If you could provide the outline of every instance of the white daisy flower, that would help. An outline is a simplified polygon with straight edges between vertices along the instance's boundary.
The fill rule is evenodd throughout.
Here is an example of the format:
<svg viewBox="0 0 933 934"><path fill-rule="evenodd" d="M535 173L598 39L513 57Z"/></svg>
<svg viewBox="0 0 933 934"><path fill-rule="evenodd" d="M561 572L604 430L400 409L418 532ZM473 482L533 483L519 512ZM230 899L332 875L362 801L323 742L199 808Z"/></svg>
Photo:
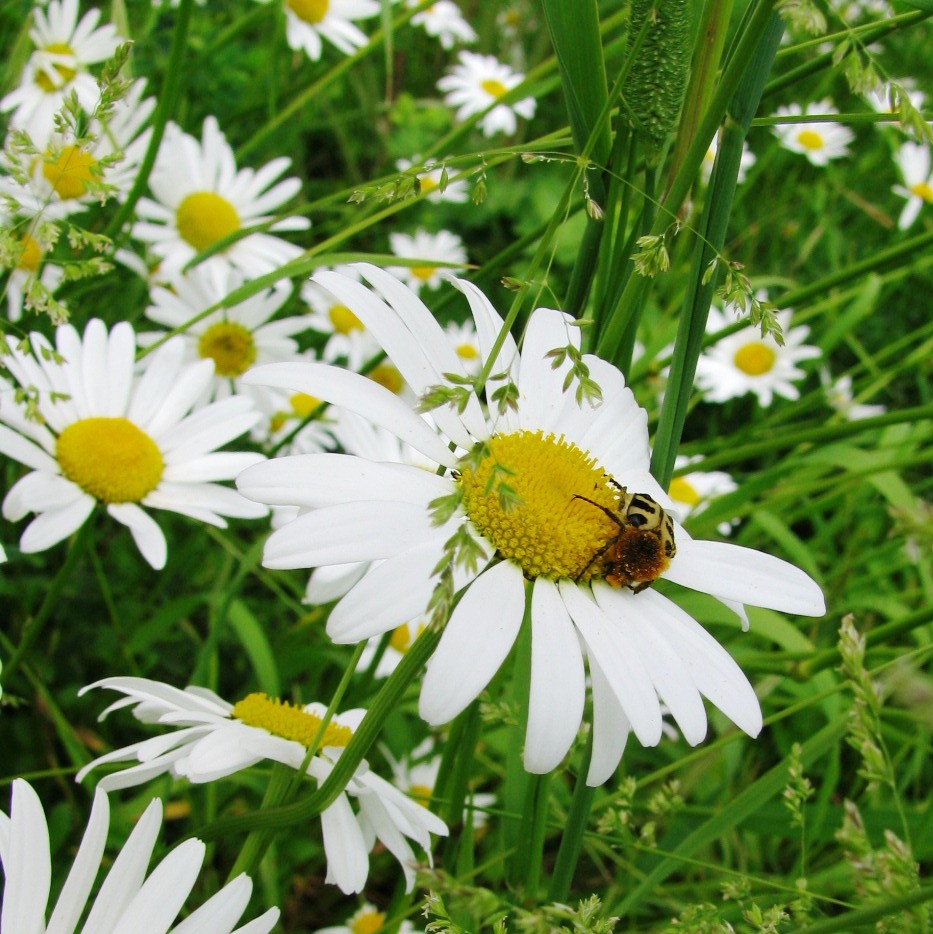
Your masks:
<svg viewBox="0 0 933 934"><path fill-rule="evenodd" d="M27 553L42 551L58 543L82 526L99 502L113 519L128 527L144 559L157 570L165 566L167 546L164 534L147 510L169 510L224 528L224 517L259 518L268 512L216 481L229 480L246 467L264 459L261 454L215 450L248 430L258 417L248 398L234 397L191 412L192 407L211 381L213 366L208 360L184 365L182 343L173 339L152 354L138 373L134 362L136 343L132 327L123 321L108 332L102 320L92 319L81 337L70 324L58 327L54 349L42 334L30 334L31 354L13 346L1 361L29 396L31 410L15 399L13 387L0 381L0 452L32 469L8 491L2 505L4 518L16 522L31 512L38 514L21 535L20 548Z"/></svg>
<svg viewBox="0 0 933 934"><path fill-rule="evenodd" d="M701 177L704 184L708 184L718 150L718 132L713 138L701 164ZM743 142L742 150L737 178L737 183L741 184L745 181L748 171L756 163L756 156L748 147L747 142Z"/></svg>
<svg viewBox="0 0 933 934"><path fill-rule="evenodd" d="M679 474L672 479L668 489L668 493L682 519L701 513L708 505L711 500L734 491L739 487L728 473L721 471L705 471L698 469ZM702 464L702 457L688 457L679 454L674 462L677 470ZM731 522L722 522L716 529L721 535L728 536L731 531Z"/></svg>
<svg viewBox="0 0 933 934"><path fill-rule="evenodd" d="M451 721L485 688L513 647L529 597L532 656L525 768L543 773L557 766L575 739L584 709L584 653L593 674L597 711L591 783L603 782L619 763L618 735L630 725L641 742L653 746L661 738L663 699L690 743L699 743L707 732L703 694L752 736L761 729L761 710L750 684L726 651L690 616L648 585L659 577L712 595L742 613L741 603L814 616L824 613L822 593L807 575L782 560L728 543L695 541L662 509L672 504L649 472L647 417L615 368L591 354L582 357L602 391L602 404L578 403L566 358L555 368L551 350L579 345L579 331L572 319L556 310L538 309L530 318L520 357L514 339L507 337L491 367L485 390L492 415L486 417L481 400L466 388L457 405L432 410L437 431L401 401L356 375L325 364L273 364L247 373L245 380L314 394L356 412L387 429L447 469L444 475L337 454L284 458L246 470L237 480L242 492L264 503L297 505L309 510L267 540L263 563L270 568L315 567L362 561L377 561L331 612L326 631L338 643L353 643L393 629L424 612L438 584L434 573L447 548L469 536L476 563L454 561L466 585L428 665L421 692L419 712L433 726ZM467 381L466 370L428 309L409 289L375 266L359 265L360 272L382 295L331 272L315 276L371 329L419 397L450 373ZM504 323L488 301L470 282L454 280L469 300L485 359ZM618 708L608 720L603 718L605 686ZM434 524L438 502L450 505L449 519ZM516 400L516 409L499 410L503 391Z"/></svg>
<svg viewBox="0 0 933 934"><path fill-rule="evenodd" d="M295 50L303 50L313 62L320 59L323 47L322 39L326 39L346 55L351 55L369 41L367 37L352 21L370 18L380 13L381 6L378 0L284 0L284 9L286 21L286 36L289 47ZM257 0L267 4L270 0Z"/></svg>
<svg viewBox="0 0 933 934"><path fill-rule="evenodd" d="M524 75L513 71L494 57L461 50L458 64L453 67L450 73L442 77L437 84L438 89L445 94L445 104L457 108L456 118L462 121L473 115L485 113L479 124L487 138L501 131L509 135L515 134L517 126L516 115L528 119L533 118L536 108L536 99L530 96L509 104L499 103L500 99L524 80Z"/></svg>
<svg viewBox="0 0 933 934"><path fill-rule="evenodd" d="M169 123L149 184L156 199L141 198L136 211L142 219L133 226L133 237L150 244L153 252L161 258L160 274L169 280L176 275L200 252L243 229L270 221L275 211L298 193L302 184L296 177L273 183L290 165L289 158L276 158L259 170L237 169L234 155L214 116L204 119L202 142L183 132L175 123ZM250 279L271 272L302 254L302 248L266 233L255 232L240 238L201 264L216 271L234 266ZM311 226L305 217L289 217L271 224L269 231L301 231Z"/></svg>
<svg viewBox="0 0 933 934"><path fill-rule="evenodd" d="M29 187L23 187L7 176L0 184L0 190L17 202L23 214L32 217L41 215L47 219L58 219L84 209L88 204L112 196L122 202L132 186L149 143L151 128L142 129L157 104L154 98L142 99L146 81L141 79L133 83L124 98L119 101L109 119L102 121L96 117L91 121L86 135L92 140L88 145L76 146L60 134L52 134L45 148L45 156L39 160L30 154L22 154L19 170L30 178ZM120 161L107 161L118 155Z"/></svg>
<svg viewBox="0 0 933 934"><path fill-rule="evenodd" d="M132 705L134 715L143 722L170 725L174 730L104 754L87 765L75 776L78 782L99 765L114 762L138 762L98 781L98 788L107 791L136 786L166 772L198 783L213 782L269 759L299 770L323 722L326 706L315 702L301 707L254 692L232 705L208 689L190 686L185 691L146 678L114 677L103 679L82 689L81 694L100 686L126 695L101 713L101 719L113 710ZM430 857L430 834L447 835L446 824L370 770L364 759L338 799L320 814L328 867L327 878L347 894L362 891L368 874L368 854L377 839L401 862L409 892L414 884L415 856L405 838L413 839ZM306 770L319 784L327 778L366 712L357 708L335 716L325 729L319 748ZM352 812L348 795L356 800L360 811Z"/></svg>
<svg viewBox="0 0 933 934"><path fill-rule="evenodd" d="M449 180L443 188L441 186L445 169L443 164L438 165L432 160L424 164L423 171L418 171L417 176L421 190L427 200L433 203L465 203L469 197L467 182L465 179ZM398 159L395 166L403 173L422 165L421 157L416 156L411 159Z"/></svg>
<svg viewBox="0 0 933 934"><path fill-rule="evenodd" d="M471 321L467 321L462 324L450 323L445 327L445 334L468 373L472 376L478 375L482 367L482 353L475 327Z"/></svg>
<svg viewBox="0 0 933 934"><path fill-rule="evenodd" d="M135 934L165 934L170 931L187 934L267 934L278 921L279 911L276 907L233 931L251 899L252 880L242 873L177 925L173 925L195 885L205 857L206 845L196 837L179 844L147 874L147 870L162 824L162 803L158 798L151 801L111 865L95 899L89 897L102 863L107 839L110 815L107 794L96 791L86 830L48 921L46 915L52 882L52 861L48 826L40 797L24 779L13 780L10 816L0 813L0 850L5 878L2 906L2 930L19 934L75 934L84 914L88 913L82 931L106 934L131 931Z"/></svg>
<svg viewBox="0 0 933 934"><path fill-rule="evenodd" d="M929 146L908 141L902 144L895 157L905 184L892 186L894 193L907 199L898 221L898 227L902 230L909 228L914 222L924 204L933 204L933 171Z"/></svg>
<svg viewBox="0 0 933 934"><path fill-rule="evenodd" d="M364 903L347 921L344 925L329 926L318 930L314 934L378 934L384 930L387 918L386 913L378 910L376 906L370 903ZM401 921L397 927L393 923L392 930L401 934L415 934L416 930L410 921L406 920Z"/></svg>
<svg viewBox="0 0 933 934"><path fill-rule="evenodd" d="M895 112L891 101L891 82L884 82L881 86L864 92L864 98L876 113L891 114ZM921 91L911 86L909 78L902 81L898 82L905 91L910 102L915 109L922 110L926 95Z"/></svg>
<svg viewBox="0 0 933 934"><path fill-rule="evenodd" d="M793 122L793 123L774 125L773 129L781 144L790 151L804 155L814 166L825 166L830 160L849 155L848 145L855 139L852 131L842 124L829 122ZM803 109L796 103L779 107L774 116L779 117L793 117L838 114L837 110L828 98L808 105Z"/></svg>
<svg viewBox="0 0 933 934"><path fill-rule="evenodd" d="M51 293L55 292L65 276L60 266L44 262L45 252L39 242L28 230L20 238L23 249L16 266L9 270L8 277L3 287L6 293L7 317L11 322L18 322L21 318L31 286L37 276L40 284Z"/></svg>
<svg viewBox="0 0 933 934"><path fill-rule="evenodd" d="M776 396L794 400L800 397L795 383L807 375L798 366L801 362L822 356L818 348L804 344L810 330L805 326L791 327L792 310L787 309L776 312L783 331L785 343L782 347L769 335L763 337L757 327L749 325L723 338L702 352L697 363L695 385L708 402L722 403L750 392L755 394L761 407L768 407ZM714 306L710 308L706 333L714 333L728 326L734 320Z"/></svg>
<svg viewBox="0 0 933 934"><path fill-rule="evenodd" d="M887 408L883 405L859 404L854 401L852 376L845 375L833 380L828 370L824 368L820 372L820 377L829 405L848 420L858 420L877 416L885 413Z"/></svg>
<svg viewBox="0 0 933 934"><path fill-rule="evenodd" d="M78 21L78 0L50 0L46 11L36 7L32 10L33 20L29 35L36 47L24 69L19 86L0 101L0 111L14 111L10 119L10 127L27 131L36 147L44 147L54 129L54 116L62 107L66 96L74 92L85 111L93 111L100 97L96 79L86 71L88 66L110 58L121 43L115 26L109 23L95 29L101 10L91 9Z"/></svg>
<svg viewBox="0 0 933 934"><path fill-rule="evenodd" d="M423 27L428 35L437 38L443 48L449 50L457 43L471 43L476 41L478 35L464 18L457 4L450 0L438 0L414 15L411 20L412 25ZM408 7L417 7L422 0L408 0Z"/></svg>
<svg viewBox="0 0 933 934"><path fill-rule="evenodd" d="M392 253L399 257L418 261L417 265L405 267L386 267L390 271L417 293L423 286L435 290L444 279L461 270L467 262L467 254L460 237L445 229L433 234L419 228L413 236L401 233L391 233L389 237ZM453 264L439 267L433 263Z"/></svg>
<svg viewBox="0 0 933 934"><path fill-rule="evenodd" d="M239 377L254 364L295 359L299 356L299 347L293 336L308 329L307 316L272 319L291 294L291 283L285 282L257 293L229 308L219 309L199 318L203 312L243 285L247 279L238 270L229 269L217 276L196 267L174 281L171 288L156 287L151 291L153 303L145 313L149 319L170 329L186 328L182 336L189 359L210 359L214 363L215 379L208 394L210 398L242 393L255 396L255 387L241 386ZM165 336L160 333L145 335L148 340ZM257 396L257 408L269 408L260 404Z"/></svg>

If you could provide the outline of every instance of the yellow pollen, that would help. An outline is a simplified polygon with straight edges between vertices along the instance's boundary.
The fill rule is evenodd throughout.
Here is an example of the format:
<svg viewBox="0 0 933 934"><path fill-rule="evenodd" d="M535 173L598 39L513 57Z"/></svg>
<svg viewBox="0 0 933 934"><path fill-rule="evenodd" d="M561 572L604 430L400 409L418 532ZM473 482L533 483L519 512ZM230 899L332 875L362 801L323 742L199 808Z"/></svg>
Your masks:
<svg viewBox="0 0 933 934"><path fill-rule="evenodd" d="M412 784L408 790L409 796L424 807L430 807L432 796L433 798L433 788L425 785L417 784Z"/></svg>
<svg viewBox="0 0 933 934"><path fill-rule="evenodd" d="M329 5L329 0L286 0L286 4L295 14L300 20L312 24L320 23L325 17L328 11Z"/></svg>
<svg viewBox="0 0 933 934"><path fill-rule="evenodd" d="M377 366L367 375L374 381L397 395L402 389L404 385L404 381L399 371L392 365L383 363Z"/></svg>
<svg viewBox="0 0 933 934"><path fill-rule="evenodd" d="M159 485L164 467L161 454L155 442L136 425L122 417L93 417L77 421L66 427L58 437L56 445L56 456L63 475L94 497L108 503L138 502Z"/></svg>
<svg viewBox="0 0 933 934"><path fill-rule="evenodd" d="M89 185L96 177L94 170L97 162L91 154L69 144L63 148L57 157L48 156L43 162L42 171L44 177L62 200L81 198L87 191Z"/></svg>
<svg viewBox="0 0 933 934"><path fill-rule="evenodd" d="M814 151L824 148L825 143L822 135L814 130L804 129L797 134L797 142L807 150Z"/></svg>
<svg viewBox="0 0 933 934"><path fill-rule="evenodd" d="M385 914L380 912L370 911L365 911L354 918L350 926L350 931L354 934L376 934L383 929L385 918Z"/></svg>
<svg viewBox="0 0 933 934"><path fill-rule="evenodd" d="M75 69L60 63L52 65L53 70L58 74L61 79L60 83L54 83L45 70L37 72L35 82L44 93L51 93L59 89L74 79L77 73ZM74 55L72 48L65 43L53 43L44 47L43 51L55 54Z"/></svg>
<svg viewBox="0 0 933 934"><path fill-rule="evenodd" d="M414 266L410 268L413 275L422 282L426 282L436 273L437 269L436 267L428 266Z"/></svg>
<svg viewBox="0 0 933 934"><path fill-rule="evenodd" d="M680 476L672 479L668 492L671 498L676 501L686 504L692 507L697 505L702 499L701 495L691 483L684 476Z"/></svg>
<svg viewBox="0 0 933 934"><path fill-rule="evenodd" d="M495 79L486 79L481 82L481 88L491 96L497 99L503 96L508 90L503 83Z"/></svg>
<svg viewBox="0 0 933 934"><path fill-rule="evenodd" d="M289 401L294 415L300 418L307 418L317 409L321 402L319 399L308 394L299 392L292 395Z"/></svg>
<svg viewBox="0 0 933 934"><path fill-rule="evenodd" d="M923 200L928 203L933 203L933 188L928 182L920 182L911 186L909 190L913 194L920 197Z"/></svg>
<svg viewBox="0 0 933 934"><path fill-rule="evenodd" d="M618 509L618 490L610 484L610 477L591 456L562 437L546 436L539 430L492 436L486 444L485 455L476 467L464 465L461 471L464 509L478 530L493 543L503 557L517 561L528 577L587 579L600 575L599 561L588 567L594 555L619 532L619 525L596 506L576 497L582 496L613 511Z"/></svg>
<svg viewBox="0 0 933 934"><path fill-rule="evenodd" d="M271 698L260 692L253 692L235 704L230 716L248 725L263 729L271 734L309 747L319 732L322 722L321 718L281 699ZM330 722L327 726L319 743L319 748L330 746L345 747L353 735L349 727Z"/></svg>
<svg viewBox="0 0 933 934"><path fill-rule="evenodd" d="M438 183L428 175L421 175L419 178L420 193L425 194L429 193L438 187Z"/></svg>
<svg viewBox="0 0 933 934"><path fill-rule="evenodd" d="M348 307L338 304L333 306L329 310L328 315L336 333L344 334L345 335L355 331L363 331L364 327L362 323L352 311Z"/></svg>
<svg viewBox="0 0 933 934"><path fill-rule="evenodd" d="M190 194L181 201L176 212L176 225L180 235L186 242L199 251L205 250L224 238L240 229L240 219L234 206L222 196L210 191L203 191Z"/></svg>
<svg viewBox="0 0 933 934"><path fill-rule="evenodd" d="M476 359L479 355L479 351L474 345L465 343L456 347L456 352L461 359L468 360Z"/></svg>
<svg viewBox="0 0 933 934"><path fill-rule="evenodd" d="M243 374L255 361L257 351L251 332L240 324L228 321L220 321L208 327L198 340L198 352L201 358L214 360L216 374L221 377L234 378Z"/></svg>
<svg viewBox="0 0 933 934"><path fill-rule="evenodd" d="M17 263L17 267L34 274L37 271L42 260L42 250L37 240L28 233L20 241L23 248L22 252Z"/></svg>
<svg viewBox="0 0 933 934"><path fill-rule="evenodd" d="M750 342L740 347L734 354L733 362L738 369L750 376L759 376L772 370L776 357L774 350L760 342Z"/></svg>

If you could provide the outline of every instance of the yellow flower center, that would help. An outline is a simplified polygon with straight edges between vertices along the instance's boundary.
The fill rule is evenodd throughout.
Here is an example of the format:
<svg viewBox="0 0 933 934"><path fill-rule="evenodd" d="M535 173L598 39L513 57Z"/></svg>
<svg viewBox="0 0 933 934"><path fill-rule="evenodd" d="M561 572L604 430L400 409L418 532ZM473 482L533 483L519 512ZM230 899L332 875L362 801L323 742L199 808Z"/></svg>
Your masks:
<svg viewBox="0 0 933 934"><path fill-rule="evenodd" d="M58 83L53 82L45 70L37 72L35 82L44 93L52 93L72 81L77 74L76 70L58 62L52 66L61 79ZM57 54L74 55L73 49L65 43L52 43L44 48L45 52Z"/></svg>
<svg viewBox="0 0 933 934"><path fill-rule="evenodd" d="M668 492L671 498L676 501L686 504L692 507L697 505L702 499L701 495L691 483L684 477L680 476L672 479Z"/></svg>
<svg viewBox="0 0 933 934"><path fill-rule="evenodd" d="M428 175L421 175L419 178L420 193L425 194L429 193L438 187L438 183Z"/></svg>
<svg viewBox="0 0 933 934"><path fill-rule="evenodd" d="M920 182L911 186L909 190L913 194L919 197L928 203L933 203L933 188L928 182Z"/></svg>
<svg viewBox="0 0 933 934"><path fill-rule="evenodd" d="M416 636L412 637L410 625L406 623L395 628L392 632L389 643L390 647L400 654L406 653L415 639L423 632L424 626L419 625Z"/></svg>
<svg viewBox="0 0 933 934"><path fill-rule="evenodd" d="M329 0L286 0L287 7L291 9L300 20L311 24L315 24L321 22L327 14L329 5Z"/></svg>
<svg viewBox="0 0 933 934"><path fill-rule="evenodd" d="M97 163L91 154L71 145L64 147L56 158L50 155L43 161L42 174L62 200L81 198L87 191L89 185L96 177L94 170Z"/></svg>
<svg viewBox="0 0 933 934"><path fill-rule="evenodd" d="M248 725L263 729L271 734L309 747L320 730L322 722L321 718L281 699L271 698L260 692L253 692L235 704L230 716ZM348 727L330 722L324 731L318 746L347 746L352 736L352 730Z"/></svg>
<svg viewBox="0 0 933 934"><path fill-rule="evenodd" d="M464 509L475 526L496 548L503 557L519 562L528 577L588 579L601 575L601 561L593 561L595 555L620 533L620 526L598 507L617 511L620 491L610 483L611 478L589 455L562 437L525 430L491 437L477 466L464 466L461 471ZM586 497L591 503L576 497Z"/></svg>
<svg viewBox="0 0 933 934"><path fill-rule="evenodd" d="M367 375L374 381L397 395L402 389L404 385L404 380L399 371L390 364L384 363L377 366Z"/></svg>
<svg viewBox="0 0 933 934"><path fill-rule="evenodd" d="M433 798L433 788L425 785L417 784L412 784L408 790L409 796L424 807L430 807L432 796Z"/></svg>
<svg viewBox="0 0 933 934"><path fill-rule="evenodd" d="M481 82L481 88L491 96L497 99L503 96L508 90L503 83L495 79L486 79Z"/></svg>
<svg viewBox="0 0 933 934"><path fill-rule="evenodd" d="M353 918L350 927L351 934L376 934L383 929L385 918L385 914L380 912L372 911L363 911Z"/></svg>
<svg viewBox="0 0 933 934"><path fill-rule="evenodd" d="M198 251L205 250L224 238L240 229L240 219L234 206L222 196L210 191L202 191L190 194L181 201L176 213L176 226L182 238Z"/></svg>
<svg viewBox="0 0 933 934"><path fill-rule="evenodd" d="M121 417L93 417L77 421L66 427L56 441L56 456L63 475L94 497L108 503L138 502L159 485L164 467L161 452L152 438L131 422Z"/></svg>
<svg viewBox="0 0 933 934"><path fill-rule="evenodd" d="M479 355L479 350L472 344L465 343L457 346L456 352L459 357L464 360L475 360Z"/></svg>
<svg viewBox="0 0 933 934"><path fill-rule="evenodd" d="M362 331L365 329L362 323L352 311L348 307L338 304L333 306L329 310L328 315L336 333L344 334L345 335L357 330Z"/></svg>
<svg viewBox="0 0 933 934"><path fill-rule="evenodd" d="M35 273L38 269L41 262L43 253L40 245L36 239L28 233L20 240L23 249L16 266L31 273Z"/></svg>
<svg viewBox="0 0 933 934"><path fill-rule="evenodd" d="M214 361L216 374L221 377L232 378L240 376L254 363L257 352L251 332L241 324L229 321L220 321L207 328L198 340L198 352L201 358L209 358Z"/></svg>
<svg viewBox="0 0 933 934"><path fill-rule="evenodd" d="M437 267L427 266L414 266L410 268L413 275L422 282L426 282L437 272Z"/></svg>
<svg viewBox="0 0 933 934"><path fill-rule="evenodd" d="M774 350L761 342L753 341L742 346L735 352L733 362L738 369L750 376L759 376L772 370L776 357Z"/></svg>
<svg viewBox="0 0 933 934"><path fill-rule="evenodd" d="M797 142L807 150L814 151L822 149L825 146L823 137L819 132L808 129L803 129L797 135Z"/></svg>
<svg viewBox="0 0 933 934"><path fill-rule="evenodd" d="M317 409L322 400L308 394L299 392L292 395L289 400L294 415L300 418L307 418Z"/></svg>

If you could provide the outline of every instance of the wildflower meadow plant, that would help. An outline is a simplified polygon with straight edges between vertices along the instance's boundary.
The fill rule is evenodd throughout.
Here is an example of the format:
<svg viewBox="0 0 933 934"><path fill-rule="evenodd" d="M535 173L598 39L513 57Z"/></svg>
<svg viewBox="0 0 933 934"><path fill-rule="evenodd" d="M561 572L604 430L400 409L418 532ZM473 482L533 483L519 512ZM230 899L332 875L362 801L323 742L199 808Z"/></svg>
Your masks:
<svg viewBox="0 0 933 934"><path fill-rule="evenodd" d="M1 932L204 934L574 931L802 932L930 930L933 891L924 878L930 805L931 389L933 254L929 48L925 6L743 2L734 9L677 0L258 0L246 4L28 0L0 5L0 132L0 736L9 806L0 810Z"/></svg>

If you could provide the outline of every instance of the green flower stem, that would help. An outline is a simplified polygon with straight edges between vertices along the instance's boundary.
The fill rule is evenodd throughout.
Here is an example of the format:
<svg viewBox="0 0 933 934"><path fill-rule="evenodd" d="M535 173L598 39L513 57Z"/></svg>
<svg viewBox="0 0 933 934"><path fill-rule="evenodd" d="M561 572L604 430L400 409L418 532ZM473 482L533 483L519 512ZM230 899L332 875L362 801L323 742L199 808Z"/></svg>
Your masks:
<svg viewBox="0 0 933 934"><path fill-rule="evenodd" d="M475 752L481 725L478 699L458 718L446 744L435 792L442 800L441 816L450 827L460 826L461 822L472 828L472 814L464 818L464 808L469 795L469 783L475 759ZM443 858L445 865L456 865L467 858L472 838L472 832L466 841L464 835L451 834L444 843Z"/></svg>
<svg viewBox="0 0 933 934"><path fill-rule="evenodd" d="M651 471L664 489L669 485L676 455L687 414L698 358L702 350L708 314L717 278L707 272L711 262L721 255L737 183L743 144L783 32L783 22L773 13L768 25L730 104L721 142L705 198L689 281L694 287L685 291L684 306L679 323L668 384L661 410L651 462Z"/></svg>
<svg viewBox="0 0 933 934"><path fill-rule="evenodd" d="M734 93L754 56L771 16L774 0L758 0L752 7L745 27L728 62L708 108L701 121L695 137L684 158L683 163L659 206L657 217L649 233L653 236L662 236L676 217L696 177L711 140L721 123ZM613 360L623 339L626 326L625 315L641 288L640 276L632 275L598 339L595 352L605 359Z"/></svg>
<svg viewBox="0 0 933 934"><path fill-rule="evenodd" d="M138 170L129 194L106 229L105 234L117 243L125 239L128 234L124 230L125 223L132 217L136 205L145 189L162 141L166 125L172 114L187 70L184 66L188 31L194 0L181 0L176 17L169 60L153 118L152 133L147 150Z"/></svg>
<svg viewBox="0 0 933 934"><path fill-rule="evenodd" d="M38 611L31 619L27 619L19 643L11 656L3 665L2 679L5 683L23 660L32 645L41 633L60 604L62 592L89 544L91 537L90 528L94 520L93 512L77 532L68 551L65 561L49 585Z"/></svg>
<svg viewBox="0 0 933 934"><path fill-rule="evenodd" d="M440 640L442 629L428 629L421 634L382 687L329 776L314 793L297 802L269 808L247 815L223 818L198 830L198 836L211 838L237 832L279 828L309 820L322 812L338 797L377 738L385 720L396 707L406 689L416 676Z"/></svg>
<svg viewBox="0 0 933 934"><path fill-rule="evenodd" d="M583 845L585 832L596 789L586 783L586 778L589 770L593 746L593 732L591 728L587 741L583 757L577 770L571 805L564 826L554 868L551 876L548 899L553 902L563 902L567 899Z"/></svg>
<svg viewBox="0 0 933 934"><path fill-rule="evenodd" d="M526 899L538 899L550 798L549 791L553 773L532 775L529 785L522 820L522 831L521 836L525 843L520 849L523 855L524 867L522 884Z"/></svg>

